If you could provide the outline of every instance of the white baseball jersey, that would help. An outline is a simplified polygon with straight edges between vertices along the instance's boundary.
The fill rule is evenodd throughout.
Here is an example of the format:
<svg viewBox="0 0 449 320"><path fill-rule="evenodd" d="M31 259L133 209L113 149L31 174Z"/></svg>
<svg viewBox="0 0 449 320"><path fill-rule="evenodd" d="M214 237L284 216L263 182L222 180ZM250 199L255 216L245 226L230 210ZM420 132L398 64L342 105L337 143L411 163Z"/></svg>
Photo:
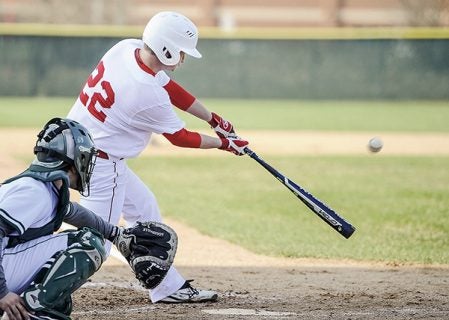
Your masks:
<svg viewBox="0 0 449 320"><path fill-rule="evenodd" d="M29 228L36 228L41 227L52 220L56 214L56 209L58 202L58 192L52 182L44 183L29 177L25 177L3 185L0 188L0 216L3 222L15 230L9 235L20 235ZM38 238L16 246L11 248L5 249L8 242L8 237L3 238L2 243L2 265L4 274L0 272L0 278L4 276L9 290L14 292L19 293L26 288L43 265L54 253L67 247L67 235L55 235L55 234ZM6 287L0 287L0 294L5 294Z"/></svg>
<svg viewBox="0 0 449 320"><path fill-rule="evenodd" d="M56 234L42 235L34 234L35 238L30 237L30 240L11 246L7 246L11 237L20 235L32 228L46 232L41 228L54 219L58 213L58 206L60 202L60 192L52 182L45 182L29 177L23 177L1 185L0 190L0 267L0 294L1 299L9 290L19 294L31 283L35 275L50 258L57 252L66 249L68 245L68 232ZM80 227L86 226L97 229L104 237L109 238L113 231L113 225L106 223L91 212L76 204L70 203L70 209L65 214L63 220L75 226Z"/></svg>
<svg viewBox="0 0 449 320"><path fill-rule="evenodd" d="M171 79L162 71L153 76L143 69L136 58L136 50L143 48L143 41L134 39L127 39L118 43L105 54L95 70L89 78L73 107L67 117L79 122L88 128L93 137L97 147L111 156L117 158L131 158L136 156L147 146L152 133L175 133L184 127L184 122L180 120L172 107L168 93L163 87Z"/></svg>
<svg viewBox="0 0 449 320"><path fill-rule="evenodd" d="M42 227L53 219L56 214L56 208L58 201L58 191L52 183L43 183L30 177L25 177L1 186L0 191L0 217L12 227L16 230L10 235L21 235L26 229ZM31 199L30 195L34 196Z"/></svg>

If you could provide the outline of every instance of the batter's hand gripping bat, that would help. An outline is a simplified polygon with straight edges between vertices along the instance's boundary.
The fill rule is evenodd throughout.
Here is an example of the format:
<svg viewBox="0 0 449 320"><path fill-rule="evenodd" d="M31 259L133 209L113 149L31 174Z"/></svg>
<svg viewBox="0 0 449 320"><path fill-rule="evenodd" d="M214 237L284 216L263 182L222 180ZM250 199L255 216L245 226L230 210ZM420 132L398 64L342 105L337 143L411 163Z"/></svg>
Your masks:
<svg viewBox="0 0 449 320"><path fill-rule="evenodd" d="M356 230L353 226L340 216L332 209L324 203L319 200L307 191L283 175L263 160L253 151L247 147L245 149L246 154L256 161L261 165L275 177L309 208L324 221L343 236L348 239L354 232Z"/></svg>

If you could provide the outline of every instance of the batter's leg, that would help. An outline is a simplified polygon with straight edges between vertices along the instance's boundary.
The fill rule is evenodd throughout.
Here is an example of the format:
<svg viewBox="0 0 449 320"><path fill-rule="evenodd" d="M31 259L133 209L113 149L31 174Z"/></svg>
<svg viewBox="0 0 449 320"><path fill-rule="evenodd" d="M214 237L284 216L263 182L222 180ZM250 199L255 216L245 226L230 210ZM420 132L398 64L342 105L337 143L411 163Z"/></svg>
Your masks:
<svg viewBox="0 0 449 320"><path fill-rule="evenodd" d="M123 217L129 226L133 225L136 221L162 221L158 204L154 195L151 191L132 170L128 168L127 171L127 179L125 199L123 209ZM149 291L152 302L156 302L176 292L185 282L185 280L175 268L171 267L163 281L155 288Z"/></svg>
<svg viewBox="0 0 449 320"><path fill-rule="evenodd" d="M124 202L127 177L127 167L125 161L121 160L118 161L106 160L98 158L95 165L90 185L90 193L89 197L80 197L80 204L87 208L105 220L115 225L118 225L122 212ZM108 256L111 248L111 243L107 240L105 245Z"/></svg>

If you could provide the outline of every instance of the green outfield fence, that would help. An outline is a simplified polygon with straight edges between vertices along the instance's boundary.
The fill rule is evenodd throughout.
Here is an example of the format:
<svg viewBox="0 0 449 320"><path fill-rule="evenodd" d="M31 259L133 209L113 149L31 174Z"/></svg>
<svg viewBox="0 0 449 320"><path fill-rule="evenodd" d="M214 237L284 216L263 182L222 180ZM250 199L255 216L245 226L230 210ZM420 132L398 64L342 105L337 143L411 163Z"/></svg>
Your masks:
<svg viewBox="0 0 449 320"><path fill-rule="evenodd" d="M215 29L200 29L199 49L203 55L202 59L190 59L172 76L199 97L211 98L336 99L426 99L449 100L449 28L330 28L308 29L265 29L257 28L228 32ZM126 38L140 38L141 27L51 25L20 24L0 24L0 96L76 96L87 77L105 51L119 40Z"/></svg>

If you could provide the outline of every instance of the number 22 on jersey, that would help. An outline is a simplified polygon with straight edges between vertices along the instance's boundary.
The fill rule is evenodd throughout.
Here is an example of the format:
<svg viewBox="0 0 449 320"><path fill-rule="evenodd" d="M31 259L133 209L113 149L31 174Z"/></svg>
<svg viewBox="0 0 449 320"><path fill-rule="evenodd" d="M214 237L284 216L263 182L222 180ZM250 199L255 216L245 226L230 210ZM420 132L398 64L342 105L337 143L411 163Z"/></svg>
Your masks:
<svg viewBox="0 0 449 320"><path fill-rule="evenodd" d="M111 108L115 101L115 94L109 81L103 80L105 68L102 60L94 71L89 77L86 84L79 97L84 106L86 106L89 112L96 118L103 123L106 119L106 115L101 109L97 109L97 105L100 108ZM85 92L87 88L95 88L89 94ZM97 84L100 84L101 88L97 87Z"/></svg>

